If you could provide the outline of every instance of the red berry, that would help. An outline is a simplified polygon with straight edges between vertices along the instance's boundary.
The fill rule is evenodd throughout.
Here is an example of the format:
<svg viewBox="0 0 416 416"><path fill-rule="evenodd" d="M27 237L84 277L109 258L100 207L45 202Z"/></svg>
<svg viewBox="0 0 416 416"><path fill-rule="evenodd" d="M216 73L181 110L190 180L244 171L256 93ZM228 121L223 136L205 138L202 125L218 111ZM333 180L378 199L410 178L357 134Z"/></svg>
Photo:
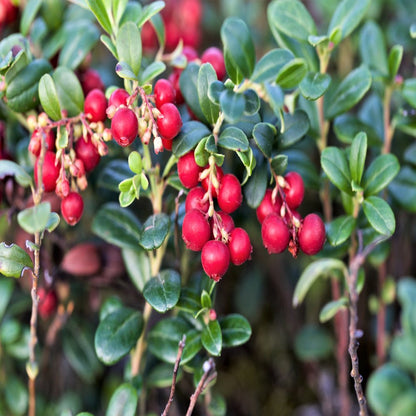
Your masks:
<svg viewBox="0 0 416 416"><path fill-rule="evenodd" d="M299 245L301 249L305 254L309 255L313 255L318 253L322 248L324 244L325 240L325 226L321 218L316 214L311 213L307 215L304 219L298 235Z"/></svg>
<svg viewBox="0 0 416 416"><path fill-rule="evenodd" d="M231 216L227 213L223 211L219 211L216 213L220 218L219 223L220 221L220 226L229 234L235 227L234 221Z"/></svg>
<svg viewBox="0 0 416 416"><path fill-rule="evenodd" d="M174 88L172 84L169 80L165 79L159 79L156 83L154 87L154 93L156 108L160 109L163 104L168 103L174 103L176 98L176 93Z"/></svg>
<svg viewBox="0 0 416 416"><path fill-rule="evenodd" d="M229 241L228 246L232 263L236 265L240 265L247 261L251 257L252 247L249 236L245 230L241 228L234 228L231 232Z"/></svg>
<svg viewBox="0 0 416 416"><path fill-rule="evenodd" d="M92 68L88 69L80 75L80 80L84 94L86 95L91 91L95 89L100 89L98 90L104 91L105 87L98 72Z"/></svg>
<svg viewBox="0 0 416 416"><path fill-rule="evenodd" d="M170 151L172 150L173 142L172 140L169 140L162 137L162 144L164 149Z"/></svg>
<svg viewBox="0 0 416 416"><path fill-rule="evenodd" d="M177 105L182 104L184 101L180 88L180 82L179 82L182 69L177 68L169 75L168 79L174 87L176 96L176 100L175 100Z"/></svg>
<svg viewBox="0 0 416 416"><path fill-rule="evenodd" d="M224 175L222 168L218 166L216 166L216 176L219 183L220 183ZM201 181L202 187L206 190L204 191L208 191L209 185L209 175ZM217 189L211 183L211 192L213 197L216 198L217 196ZM208 166L204 167L207 168Z"/></svg>
<svg viewBox="0 0 416 416"><path fill-rule="evenodd" d="M180 157L177 163L177 169L179 178L181 182L185 187L189 189L194 187L198 185L199 181L199 175L202 170L202 168L196 164L194 155L194 151L191 151L186 154Z"/></svg>
<svg viewBox="0 0 416 416"><path fill-rule="evenodd" d="M138 122L137 117L133 110L125 107L117 110L113 117L111 121L111 129L112 135L114 139L120 146L125 147L129 145L134 141L137 136L138 132Z"/></svg>
<svg viewBox="0 0 416 416"><path fill-rule="evenodd" d="M204 270L207 275L215 281L219 281L226 272L228 268L230 260L230 252L226 244L221 241L217 240L209 240L202 248L201 258L201 262Z"/></svg>
<svg viewBox="0 0 416 416"><path fill-rule="evenodd" d="M182 126L182 120L179 112L177 108L173 103L167 103L162 105L159 109L161 116L158 117L157 122L157 127L160 135L164 138L169 140L174 138L179 132Z"/></svg>
<svg viewBox="0 0 416 416"><path fill-rule="evenodd" d="M219 48L215 47L210 47L204 51L201 57L201 63L210 63L213 67L217 75L218 80L223 80L226 74L226 70L225 66L224 57L222 52Z"/></svg>
<svg viewBox="0 0 416 416"><path fill-rule="evenodd" d="M284 188L284 192L286 197L286 202L291 209L295 209L299 207L303 199L304 195L304 184L301 175L296 172L290 172L283 177L289 186Z"/></svg>
<svg viewBox="0 0 416 416"><path fill-rule="evenodd" d="M195 48L194 48L190 46L184 46L182 52L183 54L186 58L188 63L196 60L197 58L198 60L198 53Z"/></svg>
<svg viewBox="0 0 416 416"><path fill-rule="evenodd" d="M185 211L187 212L193 209L197 209L201 211L206 214L209 208L209 203L208 199L202 202L206 192L202 187L197 186L193 188L189 191L185 201Z"/></svg>
<svg viewBox="0 0 416 416"><path fill-rule="evenodd" d="M107 101L105 95L103 91L99 89L94 89L88 93L85 99L84 106L84 113L88 116L90 121L95 122L103 121L106 119L106 115Z"/></svg>
<svg viewBox="0 0 416 416"><path fill-rule="evenodd" d="M281 217L278 214L272 213L264 219L261 230L263 243L265 247L269 253L279 253L285 250L289 243L290 238L290 234L288 228Z"/></svg>
<svg viewBox="0 0 416 416"><path fill-rule="evenodd" d="M55 135L53 130L45 130L35 129L32 134L29 144L28 149L34 156L39 156L41 148L42 142L42 135L44 134L46 145L46 149L52 151L55 149Z"/></svg>
<svg viewBox="0 0 416 416"><path fill-rule="evenodd" d="M231 174L225 174L221 180L218 194L217 198L219 206L224 212L229 213L233 212L241 205L242 201L242 194L241 185L239 181L235 175Z"/></svg>
<svg viewBox="0 0 416 416"><path fill-rule="evenodd" d="M61 202L61 212L65 221L72 226L76 224L80 219L82 215L84 205L83 200L80 194L76 192L70 192L67 197L63 198Z"/></svg>
<svg viewBox="0 0 416 416"><path fill-rule="evenodd" d="M269 215L273 213L280 213L281 203L280 197L277 197L275 203L273 203L272 198L272 189L267 189L262 201L256 210L256 214L259 222L262 224L265 218Z"/></svg>
<svg viewBox="0 0 416 416"><path fill-rule="evenodd" d="M58 300L55 290L47 290L41 286L38 291L38 299L39 297L38 308L39 314L42 319L47 319L52 316L56 309L57 308Z"/></svg>
<svg viewBox="0 0 416 416"><path fill-rule="evenodd" d="M61 165L59 161L56 165L55 163L56 159L56 154L51 151L46 151L43 162L42 171L42 181L45 192L51 192L55 190L56 184L60 173ZM37 158L35 163L34 170L34 175L35 183L38 184L38 168L39 158Z"/></svg>
<svg viewBox="0 0 416 416"><path fill-rule="evenodd" d="M188 248L194 251L200 251L206 242L210 239L211 235L211 229L208 221L204 213L199 210L194 209L187 212L184 217L182 228L182 237L187 247Z"/></svg>
<svg viewBox="0 0 416 416"><path fill-rule="evenodd" d="M182 0L180 5L181 9L181 23L183 28L192 27L198 27L202 16L202 6L200 0Z"/></svg>
<svg viewBox="0 0 416 416"><path fill-rule="evenodd" d="M119 89L114 90L111 95L108 102L108 107L113 106L117 108L121 106L122 105L127 106L127 101L130 96L128 92L121 88L117 88Z"/></svg>
<svg viewBox="0 0 416 416"><path fill-rule="evenodd" d="M89 134L86 141L84 137L80 137L75 144L75 148L76 158L81 160L84 165L85 171L88 172L92 171L98 164L100 160L100 155L96 146L92 141Z"/></svg>
<svg viewBox="0 0 416 416"><path fill-rule="evenodd" d="M144 51L152 51L156 49L158 44L157 37L154 29L151 23L150 22L146 22L142 27L141 32L141 39Z"/></svg>

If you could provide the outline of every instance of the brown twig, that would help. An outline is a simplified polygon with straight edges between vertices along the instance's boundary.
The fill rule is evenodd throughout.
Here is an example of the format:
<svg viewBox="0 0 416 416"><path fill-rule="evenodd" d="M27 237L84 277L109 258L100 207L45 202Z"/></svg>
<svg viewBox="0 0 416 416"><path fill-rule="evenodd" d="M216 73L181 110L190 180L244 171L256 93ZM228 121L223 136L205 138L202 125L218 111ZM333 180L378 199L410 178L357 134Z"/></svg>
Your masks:
<svg viewBox="0 0 416 416"><path fill-rule="evenodd" d="M184 335L179 343L178 351L174 367L171 388L169 398L164 410L162 414L162 416L167 416L170 408L173 401L175 391L177 375L179 370L179 367L183 352L185 346L186 336L187 335Z"/></svg>

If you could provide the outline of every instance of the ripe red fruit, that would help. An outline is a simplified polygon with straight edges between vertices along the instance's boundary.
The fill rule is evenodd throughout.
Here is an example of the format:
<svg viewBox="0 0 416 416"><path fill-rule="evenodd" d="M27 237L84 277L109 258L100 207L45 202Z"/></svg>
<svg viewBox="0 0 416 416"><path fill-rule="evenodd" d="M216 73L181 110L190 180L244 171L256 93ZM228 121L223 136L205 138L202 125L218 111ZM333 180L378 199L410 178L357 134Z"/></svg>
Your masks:
<svg viewBox="0 0 416 416"><path fill-rule="evenodd" d="M208 221L206 218L205 214L198 210L194 209L187 212L184 217L182 228L182 237L187 247L191 250L196 251L200 251L206 242L210 239L211 235L211 229Z"/></svg>
<svg viewBox="0 0 416 416"><path fill-rule="evenodd" d="M168 79L174 87L176 95L176 104L178 105L183 103L184 101L180 88L180 82L179 82L182 69L176 68L175 68L173 72L169 75Z"/></svg>
<svg viewBox="0 0 416 416"><path fill-rule="evenodd" d="M204 51L201 57L201 63L210 63L213 67L217 75L218 80L223 80L226 74L226 70L225 66L224 57L222 52L219 48L215 47L210 47Z"/></svg>
<svg viewBox="0 0 416 416"><path fill-rule="evenodd" d="M95 122L103 121L106 119L106 115L107 101L105 95L103 91L99 89L94 89L88 93L85 99L84 106L84 111L90 121Z"/></svg>
<svg viewBox="0 0 416 416"><path fill-rule="evenodd" d="M238 227L231 230L230 238L228 243L228 247L230 252L230 256L232 263L236 265L240 265L247 261L251 257L252 247L249 237L247 233L244 229Z"/></svg>
<svg viewBox="0 0 416 416"><path fill-rule="evenodd" d="M272 198L272 189L267 189L262 201L256 210L256 214L259 222L262 224L265 218L269 215L273 213L279 213L281 206L281 201L280 197L277 197L275 203L273 203Z"/></svg>
<svg viewBox="0 0 416 416"><path fill-rule="evenodd" d="M167 103L162 105L159 109L161 116L158 117L157 122L157 127L160 135L164 138L168 140L173 139L179 132L182 126L182 120L179 112L177 108L173 103Z"/></svg>
<svg viewBox="0 0 416 416"><path fill-rule="evenodd" d="M117 108L121 106L122 105L126 106L127 105L127 101L130 96L128 92L121 88L117 88L119 89L114 90L110 96L108 103L108 107L113 106Z"/></svg>
<svg viewBox="0 0 416 416"><path fill-rule="evenodd" d="M176 93L174 88L172 84L169 80L165 79L159 79L156 83L154 87L154 95L156 107L160 109L163 104L170 103L174 103L176 98Z"/></svg>
<svg viewBox="0 0 416 416"><path fill-rule="evenodd" d="M182 52L183 54L186 58L188 63L196 60L197 58L198 60L198 53L195 48L194 48L190 46L184 46Z"/></svg>
<svg viewBox="0 0 416 416"><path fill-rule="evenodd" d="M207 275L215 281L219 281L226 272L228 268L230 260L230 252L226 244L221 241L217 240L209 240L202 248L201 258L201 262L204 270Z"/></svg>
<svg viewBox="0 0 416 416"><path fill-rule="evenodd" d="M42 181L45 192L51 192L55 190L56 184L60 173L61 165L59 161L56 165L55 163L56 155L53 151L46 151L43 162L42 171ZM35 163L34 170L34 175L35 183L38 184L38 168L39 158L37 158Z"/></svg>
<svg viewBox="0 0 416 416"><path fill-rule="evenodd" d="M42 287L37 291L39 300L38 305L38 312L42 319L47 319L52 316L56 309L58 304L58 299L55 290L47 290Z"/></svg>
<svg viewBox="0 0 416 416"><path fill-rule="evenodd" d="M290 172L284 176L284 180L288 183L288 187L284 187L284 192L286 196L286 202L291 209L295 209L299 207L303 199L304 195L304 183L301 175L296 172Z"/></svg>
<svg viewBox="0 0 416 416"><path fill-rule="evenodd" d="M18 11L18 8L13 4L11 0L4 0L0 1L0 28L4 27L3 26L3 25L11 23L16 20Z"/></svg>
<svg viewBox="0 0 416 416"><path fill-rule="evenodd" d="M263 220L261 231L263 243L265 247L269 253L279 253L285 250L289 243L290 238L290 234L288 228L281 217L278 214L272 213Z"/></svg>
<svg viewBox="0 0 416 416"><path fill-rule="evenodd" d="M209 208L209 203L208 199L203 202L202 201L205 195L205 190L201 187L198 186L193 188L189 191L185 201L185 211L187 212L193 209L197 209L202 211L203 213L207 213L207 212Z"/></svg>
<svg viewBox="0 0 416 416"><path fill-rule="evenodd" d="M231 174L225 174L221 180L218 194L217 198L219 206L224 212L229 213L233 212L241 205L242 201L242 194L241 185L239 181L235 175Z"/></svg>
<svg viewBox="0 0 416 416"><path fill-rule="evenodd" d="M136 114L130 109L125 107L117 110L113 117L111 121L111 129L112 135L114 139L120 146L125 147L129 145L134 141L137 136L138 132L138 122Z"/></svg>
<svg viewBox="0 0 416 416"><path fill-rule="evenodd" d="M219 183L221 183L221 181L224 175L222 168L218 166L216 166L216 176ZM206 190L204 191L208 191L209 185L209 175L201 181L202 187ZM213 197L216 198L217 196L217 190L211 183L211 192ZM207 168L208 166L204 167Z"/></svg>
<svg viewBox="0 0 416 416"><path fill-rule="evenodd" d="M172 150L173 142L172 140L169 140L162 137L162 144L164 149L170 151Z"/></svg>
<svg viewBox="0 0 416 416"><path fill-rule="evenodd" d="M182 156L178 159L177 166L178 175L181 182L187 189L192 188L198 185L199 181L199 175L202 170L202 168L196 164L194 155L194 151L191 151L186 154Z"/></svg>
<svg viewBox="0 0 416 416"><path fill-rule="evenodd" d="M83 72L80 76L80 80L83 91L86 96L91 90L98 89L104 91L105 87L99 74L96 70L90 68Z"/></svg>
<svg viewBox="0 0 416 416"><path fill-rule="evenodd" d="M223 211L218 211L216 214L220 217L219 222L221 227L229 234L235 227L234 221L230 215Z"/></svg>
<svg viewBox="0 0 416 416"><path fill-rule="evenodd" d="M42 136L44 133L45 137L46 149L52 151L54 150L55 146L55 135L53 130L44 130L43 132L39 129L35 129L32 134L29 144L28 149L34 156L39 156L41 148L42 142Z"/></svg>
<svg viewBox="0 0 416 416"><path fill-rule="evenodd" d="M89 134L86 141L82 136L76 141L75 148L76 158L81 160L84 165L85 171L88 172L92 171L98 164L100 160L100 155L97 148L91 139Z"/></svg>
<svg viewBox="0 0 416 416"><path fill-rule="evenodd" d="M299 245L301 249L305 254L309 255L313 255L318 253L322 248L324 244L325 240L325 226L321 218L316 214L311 213L307 215L304 219L298 235Z"/></svg>
<svg viewBox="0 0 416 416"><path fill-rule="evenodd" d="M84 205L83 200L80 194L76 192L70 192L67 197L63 198L61 202L61 212L65 221L72 226L76 224L80 219L82 215Z"/></svg>

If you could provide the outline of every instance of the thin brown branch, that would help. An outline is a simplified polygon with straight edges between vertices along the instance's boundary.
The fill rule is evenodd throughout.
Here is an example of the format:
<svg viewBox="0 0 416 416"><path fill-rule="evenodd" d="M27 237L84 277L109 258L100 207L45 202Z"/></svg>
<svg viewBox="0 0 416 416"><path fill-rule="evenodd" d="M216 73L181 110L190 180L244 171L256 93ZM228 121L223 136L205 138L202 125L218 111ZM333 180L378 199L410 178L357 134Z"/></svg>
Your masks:
<svg viewBox="0 0 416 416"><path fill-rule="evenodd" d="M173 401L175 391L177 375L179 370L179 367L183 352L185 346L186 336L187 335L183 335L182 339L179 343L178 351L174 367L171 388L169 398L162 414L162 416L167 416L170 408Z"/></svg>

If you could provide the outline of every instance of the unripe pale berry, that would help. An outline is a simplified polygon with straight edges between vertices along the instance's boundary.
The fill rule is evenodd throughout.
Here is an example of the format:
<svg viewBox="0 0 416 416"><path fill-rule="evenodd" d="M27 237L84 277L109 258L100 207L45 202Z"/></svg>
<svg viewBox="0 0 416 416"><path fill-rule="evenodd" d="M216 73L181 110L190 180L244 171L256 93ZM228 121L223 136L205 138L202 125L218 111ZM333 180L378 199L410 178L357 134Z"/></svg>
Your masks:
<svg viewBox="0 0 416 416"><path fill-rule="evenodd" d="M87 116L91 122L95 122L104 121L106 118L107 101L105 95L103 91L99 89L94 89L88 93L85 99L84 106L84 111Z"/></svg>
<svg viewBox="0 0 416 416"><path fill-rule="evenodd" d="M206 218L205 214L198 210L190 210L185 214L182 227L182 237L187 247L191 250L196 251L200 251L206 242L210 239L211 235L211 229L208 221Z"/></svg>
<svg viewBox="0 0 416 416"><path fill-rule="evenodd" d="M177 108L173 103L167 103L162 105L159 109L161 114L157 120L157 127L160 135L165 139L170 140L174 138L179 132L182 126L182 120L179 112Z"/></svg>
<svg viewBox="0 0 416 416"><path fill-rule="evenodd" d="M218 166L216 166L216 178L218 183L220 183L224 175L222 168ZM203 188L207 191L208 191L209 185L209 174L208 176L204 178L201 182ZM217 189L211 182L211 192L213 197L216 198L217 196Z"/></svg>
<svg viewBox="0 0 416 416"><path fill-rule="evenodd" d="M46 147L47 150L53 151L55 147L55 135L52 129L46 130L35 129L32 134L29 144L28 149L34 156L39 156L42 144L43 136L44 135Z"/></svg>
<svg viewBox="0 0 416 416"><path fill-rule="evenodd" d="M204 51L201 57L201 63L210 63L213 67L217 75L218 80L223 80L226 74L226 70L225 66L224 57L222 52L219 48L215 47L210 47Z"/></svg>
<svg viewBox="0 0 416 416"><path fill-rule="evenodd" d="M289 186L284 188L284 192L286 196L286 202L291 209L295 209L298 208L303 200L304 194L304 183L301 175L296 172L290 172L283 177Z"/></svg>
<svg viewBox="0 0 416 416"><path fill-rule="evenodd" d="M92 171L98 164L100 160L100 155L98 149L91 139L90 135L87 135L87 140L84 139L84 137L80 137L77 141L75 145L75 149L76 157L82 161L84 165L85 171L88 172Z"/></svg>
<svg viewBox="0 0 416 416"><path fill-rule="evenodd" d="M189 189L194 187L198 185L199 181L199 175L202 170L202 168L197 165L194 155L194 151L191 151L186 154L182 156L178 159L177 166L178 175L181 182L185 187Z"/></svg>
<svg viewBox="0 0 416 416"><path fill-rule="evenodd" d="M61 212L64 219L68 224L72 226L76 224L80 219L82 215L84 205L83 200L80 194L76 192L70 192L67 197L63 198L61 202Z"/></svg>
<svg viewBox="0 0 416 416"><path fill-rule="evenodd" d="M137 135L138 131L138 122L136 114L132 110L128 108L120 108L114 115L111 122L111 131L114 139L120 146L125 147L130 145L135 139Z"/></svg>
<svg viewBox="0 0 416 416"><path fill-rule="evenodd" d="M322 248L324 244L325 240L325 226L321 218L316 214L311 213L307 215L304 219L298 235L299 245L301 249L305 254L310 255L314 255L318 253Z"/></svg>
<svg viewBox="0 0 416 416"><path fill-rule="evenodd" d="M203 201L206 191L202 187L198 186L193 188L189 191L185 201L185 211L187 212L193 209L197 209L201 211L206 214L209 208L209 203L208 199Z"/></svg>
<svg viewBox="0 0 416 416"><path fill-rule="evenodd" d="M239 181L235 175L231 174L225 174L221 180L217 198L218 203L220 207L224 212L229 213L233 212L241 205L242 201L242 194L241 185Z"/></svg>
<svg viewBox="0 0 416 416"><path fill-rule="evenodd" d="M232 230L230 234L230 238L228 243L228 247L230 252L230 256L232 263L236 265L240 265L247 261L251 257L252 247L249 236L245 230L241 228L237 227Z"/></svg>
<svg viewBox="0 0 416 416"><path fill-rule="evenodd" d="M228 269L230 260L230 252L226 244L221 241L217 240L209 240L202 248L201 258L201 262L204 270L207 275L214 280L218 282Z"/></svg>
<svg viewBox="0 0 416 416"><path fill-rule="evenodd" d="M279 253L284 251L287 247L289 243L290 238L290 234L288 228L281 217L278 214L272 213L263 220L261 231L263 243L265 247L269 253Z"/></svg>
<svg viewBox="0 0 416 416"><path fill-rule="evenodd" d="M156 83L154 89L154 95L156 107L160 109L163 104L170 103L174 103L176 99L176 93L174 88L172 84L169 80L165 79L159 79Z"/></svg>
<svg viewBox="0 0 416 416"><path fill-rule="evenodd" d="M114 90L111 95L108 102L108 107L113 106L116 108L120 107L122 105L126 106L127 105L127 101L130 96L128 92L121 88L117 88L119 89Z"/></svg>
<svg viewBox="0 0 416 416"><path fill-rule="evenodd" d="M229 234L235 227L234 221L232 217L227 213L223 211L217 211L216 215L217 214L219 218L218 221L222 229Z"/></svg>
<svg viewBox="0 0 416 416"><path fill-rule="evenodd" d="M269 215L273 213L279 213L281 205L281 201L279 197L277 197L275 203L273 203L272 196L272 192L274 192L270 189L267 189L262 201L256 210L256 214L259 222L262 224L265 218Z"/></svg>
<svg viewBox="0 0 416 416"><path fill-rule="evenodd" d="M55 190L57 180L60 174L61 165L59 161L56 165L55 163L56 159L56 154L51 151L46 151L43 162L42 171L42 181L45 192L51 192ZM35 183L38 184L38 168L39 158L37 158L35 163L34 170L34 175Z"/></svg>

